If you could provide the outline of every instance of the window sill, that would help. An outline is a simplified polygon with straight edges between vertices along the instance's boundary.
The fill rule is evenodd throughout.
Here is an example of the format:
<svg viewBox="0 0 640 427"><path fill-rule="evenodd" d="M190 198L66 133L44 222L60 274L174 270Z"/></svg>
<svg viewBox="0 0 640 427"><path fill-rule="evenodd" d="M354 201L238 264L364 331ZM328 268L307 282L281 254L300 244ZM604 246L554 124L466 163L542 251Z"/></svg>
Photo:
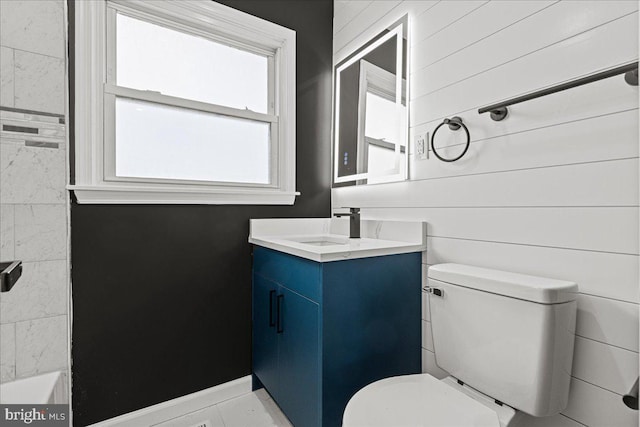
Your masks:
<svg viewBox="0 0 640 427"><path fill-rule="evenodd" d="M212 189L208 188L184 188L129 186L106 185L100 186L70 185L66 188L73 191L79 204L195 204L228 205L293 205L298 192L290 192L275 190Z"/></svg>

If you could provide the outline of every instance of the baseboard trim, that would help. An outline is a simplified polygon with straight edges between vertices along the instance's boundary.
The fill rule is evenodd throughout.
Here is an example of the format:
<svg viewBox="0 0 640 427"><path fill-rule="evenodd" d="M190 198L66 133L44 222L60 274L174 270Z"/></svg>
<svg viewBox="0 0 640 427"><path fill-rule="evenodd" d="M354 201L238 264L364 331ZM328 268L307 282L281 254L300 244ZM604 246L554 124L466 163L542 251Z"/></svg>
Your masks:
<svg viewBox="0 0 640 427"><path fill-rule="evenodd" d="M91 425L90 427L138 427L142 425L151 426L204 408L242 395L251 392L251 376L249 375L244 377L184 396L164 402L132 412Z"/></svg>

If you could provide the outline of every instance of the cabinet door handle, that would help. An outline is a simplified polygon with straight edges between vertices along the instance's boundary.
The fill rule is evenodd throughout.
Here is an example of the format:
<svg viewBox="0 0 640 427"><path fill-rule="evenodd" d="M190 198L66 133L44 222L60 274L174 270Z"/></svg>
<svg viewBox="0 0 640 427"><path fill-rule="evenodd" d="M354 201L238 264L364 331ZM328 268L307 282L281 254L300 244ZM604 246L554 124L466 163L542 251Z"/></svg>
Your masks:
<svg viewBox="0 0 640 427"><path fill-rule="evenodd" d="M277 325L277 332L278 334L283 332L282 318L281 313L281 307L284 296L283 294L277 296L277 321L276 319Z"/></svg>
<svg viewBox="0 0 640 427"><path fill-rule="evenodd" d="M273 298L276 292L275 290L271 290L269 293L269 327L273 327L276 325L273 316Z"/></svg>

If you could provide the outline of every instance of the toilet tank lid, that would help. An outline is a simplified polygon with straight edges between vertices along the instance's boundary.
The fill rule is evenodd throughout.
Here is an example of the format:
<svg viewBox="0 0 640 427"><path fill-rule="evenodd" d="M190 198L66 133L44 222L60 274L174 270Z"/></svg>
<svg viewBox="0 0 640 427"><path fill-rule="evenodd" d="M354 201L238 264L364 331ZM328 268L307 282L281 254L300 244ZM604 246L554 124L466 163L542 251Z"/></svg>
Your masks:
<svg viewBox="0 0 640 427"><path fill-rule="evenodd" d="M428 270L428 277L437 280L452 284L520 299L545 304L557 304L575 300L577 296L578 286L571 282L496 270L460 264L448 263L430 266Z"/></svg>

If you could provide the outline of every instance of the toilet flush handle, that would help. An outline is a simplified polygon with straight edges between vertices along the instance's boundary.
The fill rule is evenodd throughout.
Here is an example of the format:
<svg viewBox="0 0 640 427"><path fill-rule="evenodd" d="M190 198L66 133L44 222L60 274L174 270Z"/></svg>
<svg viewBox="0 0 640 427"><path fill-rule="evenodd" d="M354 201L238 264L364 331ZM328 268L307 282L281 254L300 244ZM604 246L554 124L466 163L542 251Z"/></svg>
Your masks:
<svg viewBox="0 0 640 427"><path fill-rule="evenodd" d="M443 289L434 287L426 286L422 289L429 293L436 296L441 297L445 296L444 295L444 293Z"/></svg>

